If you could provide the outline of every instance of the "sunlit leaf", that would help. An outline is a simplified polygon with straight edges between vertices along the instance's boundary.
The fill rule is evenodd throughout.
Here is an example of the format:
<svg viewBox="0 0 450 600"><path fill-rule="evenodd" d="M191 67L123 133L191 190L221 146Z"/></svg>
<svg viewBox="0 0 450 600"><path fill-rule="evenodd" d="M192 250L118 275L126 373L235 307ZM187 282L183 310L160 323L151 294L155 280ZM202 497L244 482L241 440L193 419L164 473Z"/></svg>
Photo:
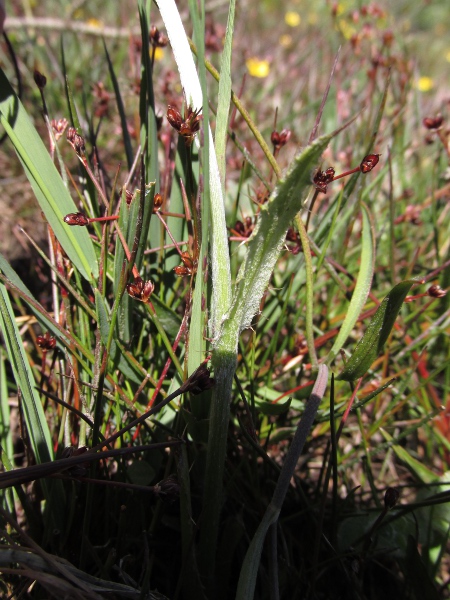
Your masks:
<svg viewBox="0 0 450 600"><path fill-rule="evenodd" d="M390 333L405 298L414 282L413 280L406 280L396 285L383 300L370 322L364 335L357 345L354 352L342 372L337 378L341 380L352 381L361 377L366 373L381 351Z"/></svg>

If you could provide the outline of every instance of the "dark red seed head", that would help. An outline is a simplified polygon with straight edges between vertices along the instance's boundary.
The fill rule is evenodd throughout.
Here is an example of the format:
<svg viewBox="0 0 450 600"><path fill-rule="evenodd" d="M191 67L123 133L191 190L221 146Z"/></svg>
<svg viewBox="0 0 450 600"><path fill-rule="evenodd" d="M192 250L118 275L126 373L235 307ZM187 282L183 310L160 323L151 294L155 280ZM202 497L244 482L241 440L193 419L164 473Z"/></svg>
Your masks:
<svg viewBox="0 0 450 600"><path fill-rule="evenodd" d="M64 218L64 222L69 225L74 226L76 225L81 226L85 226L89 224L89 219L83 213L77 212L79 213L71 213L67 214Z"/></svg>
<svg viewBox="0 0 450 600"><path fill-rule="evenodd" d="M33 76L35 82L37 86L41 91L45 88L47 79L46 78L42 73L37 70L34 70Z"/></svg>
<svg viewBox="0 0 450 600"><path fill-rule="evenodd" d="M439 298L445 297L447 293L448 292L440 287L440 286L436 284L437 285L432 285L427 291L427 293L430 297Z"/></svg>
<svg viewBox="0 0 450 600"><path fill-rule="evenodd" d="M160 193L156 193L154 196L154 202L153 209L154 211L158 211L161 207L163 203L163 197Z"/></svg>
<svg viewBox="0 0 450 600"><path fill-rule="evenodd" d="M385 508L389 510L393 508L397 503L399 499L400 494L398 489L390 487L389 486L386 490L384 498Z"/></svg>
<svg viewBox="0 0 450 600"><path fill-rule="evenodd" d="M366 156L365 156L363 160L360 165L360 169L362 173L367 173L369 172L378 164L379 160L380 154L370 154Z"/></svg>
<svg viewBox="0 0 450 600"><path fill-rule="evenodd" d="M75 128L69 127L66 134L67 140L71 145L79 156L85 153L85 145L84 138L78 134Z"/></svg>
<svg viewBox="0 0 450 600"><path fill-rule="evenodd" d="M47 351L56 347L56 338L52 336L51 336L49 332L47 332L43 335L41 335L37 336L36 341L37 345L44 351Z"/></svg>
<svg viewBox="0 0 450 600"><path fill-rule="evenodd" d="M423 120L423 124L427 129L432 130L436 130L440 129L443 123L443 119L442 115L438 115L435 117L425 117Z"/></svg>
<svg viewBox="0 0 450 600"><path fill-rule="evenodd" d="M127 283L126 289L128 294L135 299L146 303L149 299L151 295L154 290L154 286L153 282L149 280L144 282L141 277L137 277L133 283Z"/></svg>

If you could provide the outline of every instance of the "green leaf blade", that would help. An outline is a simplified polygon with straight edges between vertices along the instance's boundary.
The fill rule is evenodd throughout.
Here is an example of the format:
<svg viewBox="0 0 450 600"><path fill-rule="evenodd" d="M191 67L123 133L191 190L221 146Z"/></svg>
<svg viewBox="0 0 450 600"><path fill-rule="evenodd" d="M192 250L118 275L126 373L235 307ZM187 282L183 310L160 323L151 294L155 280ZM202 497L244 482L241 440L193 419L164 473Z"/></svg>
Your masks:
<svg viewBox="0 0 450 600"><path fill-rule="evenodd" d="M354 352L341 374L336 378L340 380L353 381L363 376L368 370L383 347L388 337L405 298L415 280L406 280L396 285L383 300L369 324L365 333L357 345Z"/></svg>
<svg viewBox="0 0 450 600"><path fill-rule="evenodd" d="M374 272L375 258L375 235L371 216L367 206L362 204L363 212L362 245L360 264L360 269L355 287L346 316L327 359L327 364L331 363L339 352L352 330L364 306L369 294Z"/></svg>
<svg viewBox="0 0 450 600"><path fill-rule="evenodd" d="M2 70L0 68L0 120L6 131L24 168L25 172L47 221L52 228L58 240L69 258L85 279L89 281L98 277L98 262L93 243L86 229L78 227L69 227L63 223L63 219L66 214L78 211L56 168L53 163L45 146Z"/></svg>
<svg viewBox="0 0 450 600"><path fill-rule="evenodd" d="M293 165L285 178L279 183L267 204L262 206L259 220L249 244L246 258L239 275L240 280L231 311L224 324L224 337L229 347L235 349L240 331L249 326L254 316L258 312L261 299L267 287L277 260L285 240L286 233L296 214L300 211L306 190L312 185L310 176L312 169L316 167L322 153L332 138L331 134L318 139L310 145L294 160Z"/></svg>

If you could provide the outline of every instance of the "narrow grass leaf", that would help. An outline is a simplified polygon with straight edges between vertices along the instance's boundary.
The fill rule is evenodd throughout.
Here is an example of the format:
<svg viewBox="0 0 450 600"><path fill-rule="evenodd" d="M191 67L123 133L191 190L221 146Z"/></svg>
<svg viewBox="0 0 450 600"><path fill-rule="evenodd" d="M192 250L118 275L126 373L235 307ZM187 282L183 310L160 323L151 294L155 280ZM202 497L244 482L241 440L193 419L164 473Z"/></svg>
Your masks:
<svg viewBox="0 0 450 600"><path fill-rule="evenodd" d="M210 213L211 217L210 230L211 254L211 266L213 289L211 312L211 323L212 335L215 336L226 313L229 309L231 300L231 280L228 238L221 182L211 130L208 123L204 123L205 135L209 135L209 173L210 195ZM176 5L174 0L157 1L158 7L165 25L179 71L182 85L187 103L195 110L203 107L203 99L200 83L186 34ZM204 223L204 228L209 225Z"/></svg>
<svg viewBox="0 0 450 600"><path fill-rule="evenodd" d="M322 363L319 367L318 376L309 400L297 428L274 491L272 499L254 536L244 559L239 579L236 600L251 600L254 596L256 582L264 541L270 526L277 521L280 512L300 455L302 451L310 430L314 422L320 402L325 394L328 378L328 367Z"/></svg>
<svg viewBox="0 0 450 600"><path fill-rule="evenodd" d="M438 476L425 466L423 463L411 456L409 452L399 444L395 443L393 437L384 429L379 427L379 430L387 441L392 442L392 448L399 459L406 464L409 469L413 473L425 484L429 484L435 482L438 478Z"/></svg>
<svg viewBox="0 0 450 600"><path fill-rule="evenodd" d="M223 340L227 345L229 350L236 350L239 333L245 328L250 326L254 316L259 310L260 302L267 287L275 265L285 240L287 229L301 208L304 196L311 184L310 176L312 169L316 167L322 153L332 138L331 134L318 139L297 156L286 177L279 182L268 202L261 206L260 216L249 243L247 255L239 274L239 282L232 306L223 327Z"/></svg>
<svg viewBox="0 0 450 600"><path fill-rule="evenodd" d="M343 370L336 379L342 380L353 381L361 377L366 373L382 349L388 337L405 298L414 282L413 280L406 280L396 285L383 300L369 324L365 333L357 345L354 352Z"/></svg>
<svg viewBox="0 0 450 600"><path fill-rule="evenodd" d="M58 172L55 167L45 146L31 122L25 110L8 81L3 71L0 68L0 120L16 151L42 210L49 224L52 228L58 240L69 258L85 279L90 280L98 276L98 263L93 244L87 230L81 227L70 227L63 223L63 218L66 214L78 211Z"/></svg>
<svg viewBox="0 0 450 600"><path fill-rule="evenodd" d="M328 365L332 362L344 344L351 332L364 306L368 296L373 278L375 259L375 235L371 215L366 205L362 204L363 223L360 265L360 269L353 294L348 308L347 313L338 335L331 349L326 361Z"/></svg>
<svg viewBox="0 0 450 600"><path fill-rule="evenodd" d="M116 100L117 109L119 114L126 158L128 170L130 171L133 163L133 153L131 139L128 128L127 120L124 106L113 64L110 58L105 41L103 40L106 58L108 63L108 67L112 84L114 89Z"/></svg>
<svg viewBox="0 0 450 600"><path fill-rule="evenodd" d="M234 28L235 6L235 0L230 0L228 18L224 46L222 53L218 97L218 102L216 120L215 145L217 160L220 176L223 186L225 185L225 176L226 164L225 157L227 135L228 119L231 100L232 83L231 78L231 66L232 44Z"/></svg>
<svg viewBox="0 0 450 600"><path fill-rule="evenodd" d="M44 412L38 395L36 391L36 385L16 322L7 291L3 283L0 283L0 326L8 356L17 386L20 390L22 398L24 415L32 447L38 463L49 462L53 457L51 438Z"/></svg>

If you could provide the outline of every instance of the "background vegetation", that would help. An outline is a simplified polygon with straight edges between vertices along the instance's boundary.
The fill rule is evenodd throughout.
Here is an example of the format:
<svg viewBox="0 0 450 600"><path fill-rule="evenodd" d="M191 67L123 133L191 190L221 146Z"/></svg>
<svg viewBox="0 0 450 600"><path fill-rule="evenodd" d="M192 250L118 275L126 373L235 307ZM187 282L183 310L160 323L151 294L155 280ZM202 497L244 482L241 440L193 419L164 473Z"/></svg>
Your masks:
<svg viewBox="0 0 450 600"><path fill-rule="evenodd" d="M232 34L233 3L177 3L187 33L194 41L203 103L194 97L196 81L182 57L173 58L179 38L163 39L175 21L166 17L170 4L135 3L61 2L17 3L9 7L0 84L0 113L6 135L0 148L2 216L0 242L1 361L0 588L4 598L449 598L450 317L449 136L449 93L450 47L443 27L449 12L445 0L427 3L267 2L237 4ZM378 164L365 174L358 170L317 190L317 172L334 167L336 176L357 168L366 156L380 155ZM91 221L86 228L64 224L64 215L80 211L90 219L117 215L119 220ZM82 138L60 136L52 120L66 119ZM232 46L228 75L226 41Z"/></svg>

